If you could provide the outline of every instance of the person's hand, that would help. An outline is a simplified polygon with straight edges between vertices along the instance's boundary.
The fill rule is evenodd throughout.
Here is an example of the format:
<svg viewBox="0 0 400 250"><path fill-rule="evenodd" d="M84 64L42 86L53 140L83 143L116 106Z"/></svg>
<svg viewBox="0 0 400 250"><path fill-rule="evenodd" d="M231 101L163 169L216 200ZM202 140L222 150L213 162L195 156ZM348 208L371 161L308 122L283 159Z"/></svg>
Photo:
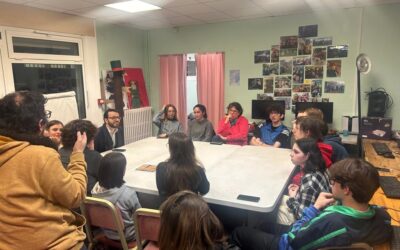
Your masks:
<svg viewBox="0 0 400 250"><path fill-rule="evenodd" d="M299 189L299 186L295 184L290 184L288 187L288 193L289 197L290 197L294 198L296 195Z"/></svg>
<svg viewBox="0 0 400 250"><path fill-rule="evenodd" d="M55 144L59 145L61 142L61 138L59 137L49 137Z"/></svg>
<svg viewBox="0 0 400 250"><path fill-rule="evenodd" d="M231 118L231 115L228 113L225 117L225 123L228 123L230 118Z"/></svg>
<svg viewBox="0 0 400 250"><path fill-rule="evenodd" d="M86 132L81 133L80 131L77 131L77 139L75 143L73 148L73 152L83 152L86 147L87 141L87 139Z"/></svg>
<svg viewBox="0 0 400 250"><path fill-rule="evenodd" d="M167 104L164 104L161 110L162 111L165 109L166 105Z"/></svg>
<svg viewBox="0 0 400 250"><path fill-rule="evenodd" d="M318 197L314 205L315 208L319 210L322 210L329 205L330 205L334 204L335 200L333 197L334 196L330 193L325 192L321 192Z"/></svg>

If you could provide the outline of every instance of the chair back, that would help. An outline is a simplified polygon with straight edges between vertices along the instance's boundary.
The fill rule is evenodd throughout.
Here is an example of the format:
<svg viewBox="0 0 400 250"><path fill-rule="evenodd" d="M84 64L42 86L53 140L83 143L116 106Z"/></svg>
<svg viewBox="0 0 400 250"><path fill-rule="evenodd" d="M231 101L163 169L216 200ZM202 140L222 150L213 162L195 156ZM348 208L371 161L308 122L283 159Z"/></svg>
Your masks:
<svg viewBox="0 0 400 250"><path fill-rule="evenodd" d="M135 227L137 243L137 250L143 250L146 243L149 242L154 246L158 241L160 226L160 211L158 210L142 208L138 208L135 213Z"/></svg>
<svg viewBox="0 0 400 250"><path fill-rule="evenodd" d="M93 233L91 229L91 226L101 227L100 228L113 230L117 232L121 241L121 245L124 250L129 250L125 237L124 230L124 225L120 210L116 207L110 202L106 200L92 197L86 197L84 201L81 205L81 210L83 214L87 221L85 225L86 231L90 246L94 246L95 242Z"/></svg>

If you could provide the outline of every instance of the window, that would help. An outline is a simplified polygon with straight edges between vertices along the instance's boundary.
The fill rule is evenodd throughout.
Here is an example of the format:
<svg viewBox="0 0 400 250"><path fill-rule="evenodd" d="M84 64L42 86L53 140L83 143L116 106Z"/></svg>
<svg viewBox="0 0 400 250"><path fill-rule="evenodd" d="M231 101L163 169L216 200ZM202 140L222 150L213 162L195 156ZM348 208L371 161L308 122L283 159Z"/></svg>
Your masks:
<svg viewBox="0 0 400 250"><path fill-rule="evenodd" d="M186 110L187 110L187 114L189 114L193 112L193 107L198 103L197 92L197 78L196 69L195 54L187 54L187 68L186 89L186 100L187 105Z"/></svg>
<svg viewBox="0 0 400 250"><path fill-rule="evenodd" d="M79 56L79 44L77 43L70 42L56 41L40 39L29 38L19 37L12 37L13 49L14 53L28 53L39 54L62 55L68 55Z"/></svg>

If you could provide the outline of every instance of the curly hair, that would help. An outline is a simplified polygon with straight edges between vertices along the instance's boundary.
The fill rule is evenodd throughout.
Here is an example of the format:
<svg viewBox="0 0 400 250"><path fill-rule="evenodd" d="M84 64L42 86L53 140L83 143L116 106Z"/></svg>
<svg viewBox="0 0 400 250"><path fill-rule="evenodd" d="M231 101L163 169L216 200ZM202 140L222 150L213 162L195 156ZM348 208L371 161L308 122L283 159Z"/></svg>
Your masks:
<svg viewBox="0 0 400 250"><path fill-rule="evenodd" d="M68 123L61 129L62 135L61 141L64 148L72 149L77 139L77 131L84 132L86 132L87 137L87 141L89 142L94 139L95 136L97 132L97 127L91 122L87 120L83 120L77 119Z"/></svg>
<svg viewBox="0 0 400 250"><path fill-rule="evenodd" d="M9 94L0 99L0 129L4 131L15 133L34 135L39 134L40 130L39 124L44 124L47 122L44 105L46 100L42 94L38 92L28 91L17 91Z"/></svg>

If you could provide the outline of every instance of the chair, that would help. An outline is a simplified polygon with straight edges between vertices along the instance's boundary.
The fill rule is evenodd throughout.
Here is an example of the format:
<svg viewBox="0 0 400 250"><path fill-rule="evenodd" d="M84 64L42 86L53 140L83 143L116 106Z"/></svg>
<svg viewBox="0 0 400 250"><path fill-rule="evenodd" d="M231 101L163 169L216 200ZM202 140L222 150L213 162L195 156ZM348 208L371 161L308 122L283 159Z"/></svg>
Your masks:
<svg viewBox="0 0 400 250"><path fill-rule="evenodd" d="M158 210L142 208L136 209L134 220L135 218L135 227L137 243L137 250L154 250L159 249L157 245L160 227L160 211Z"/></svg>
<svg viewBox="0 0 400 250"><path fill-rule="evenodd" d="M136 241L127 242L124 234L124 225L121 214L119 209L115 207L112 203L106 200L92 197L87 197L81 205L81 209L82 213L86 219L85 227L89 244L89 249L94 249L94 246L99 242L104 245L125 250L134 249L136 246ZM93 226L116 231L119 235L120 241L112 240L106 237L104 233L93 234L91 226Z"/></svg>
<svg viewBox="0 0 400 250"><path fill-rule="evenodd" d="M320 250L336 250L345 249L362 250L373 250L373 248L369 245L366 243L353 243L353 244L349 246L337 247L326 247L318 249Z"/></svg>

